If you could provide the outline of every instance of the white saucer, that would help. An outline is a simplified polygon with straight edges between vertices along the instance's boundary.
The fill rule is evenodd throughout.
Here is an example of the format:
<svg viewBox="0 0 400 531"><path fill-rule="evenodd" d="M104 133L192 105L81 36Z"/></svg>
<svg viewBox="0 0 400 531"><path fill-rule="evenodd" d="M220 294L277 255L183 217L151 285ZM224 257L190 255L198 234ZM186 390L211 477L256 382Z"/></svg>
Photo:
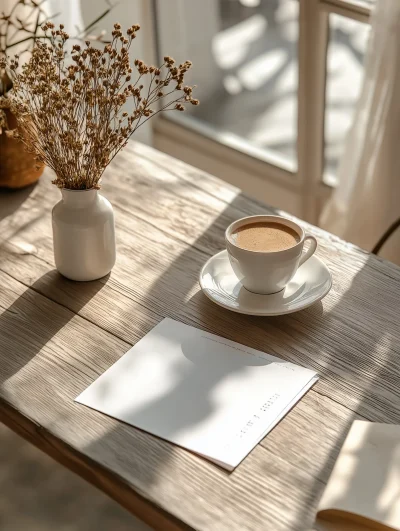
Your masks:
<svg viewBox="0 0 400 531"><path fill-rule="evenodd" d="M245 289L239 281L232 270L226 249L210 258L201 270L199 281L204 294L217 304L229 310L244 314L263 316L271 316L287 314L301 310L322 299L330 291L332 284L332 278L328 269L322 261L314 255L298 269L294 277L282 291L271 295L261 295L252 293Z"/></svg>

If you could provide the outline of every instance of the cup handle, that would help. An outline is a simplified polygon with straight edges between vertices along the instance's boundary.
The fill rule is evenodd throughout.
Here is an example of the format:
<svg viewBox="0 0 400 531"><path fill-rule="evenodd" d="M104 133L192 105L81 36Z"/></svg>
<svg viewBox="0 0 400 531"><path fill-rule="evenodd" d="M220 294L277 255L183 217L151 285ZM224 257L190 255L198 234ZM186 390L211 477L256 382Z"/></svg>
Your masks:
<svg viewBox="0 0 400 531"><path fill-rule="evenodd" d="M299 267L305 262L313 255L316 250L317 246L317 241L315 237L310 235L307 235L304 240L304 244L308 239L310 241L310 245L307 251L301 256L299 264Z"/></svg>

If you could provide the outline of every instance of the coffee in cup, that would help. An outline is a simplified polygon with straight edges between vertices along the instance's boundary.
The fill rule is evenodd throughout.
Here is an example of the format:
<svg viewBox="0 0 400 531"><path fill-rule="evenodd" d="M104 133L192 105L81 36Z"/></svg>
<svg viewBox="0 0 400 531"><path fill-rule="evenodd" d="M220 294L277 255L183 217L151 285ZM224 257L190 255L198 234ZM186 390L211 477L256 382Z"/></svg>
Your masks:
<svg viewBox="0 0 400 531"><path fill-rule="evenodd" d="M232 240L241 248L253 251L272 252L281 251L287 249L296 245L300 240L298 233L290 227L277 222L265 222L261 221L243 225L236 229L231 235Z"/></svg>
<svg viewBox="0 0 400 531"><path fill-rule="evenodd" d="M234 222L227 228L225 235L226 245L230 262L235 274L246 289L257 294L271 294L282 290L293 277L300 266L313 255L317 246L317 240L312 236L306 235L300 225L284 217L264 215L266 216L250 216ZM308 250L303 254L304 243L308 240L310 244Z"/></svg>

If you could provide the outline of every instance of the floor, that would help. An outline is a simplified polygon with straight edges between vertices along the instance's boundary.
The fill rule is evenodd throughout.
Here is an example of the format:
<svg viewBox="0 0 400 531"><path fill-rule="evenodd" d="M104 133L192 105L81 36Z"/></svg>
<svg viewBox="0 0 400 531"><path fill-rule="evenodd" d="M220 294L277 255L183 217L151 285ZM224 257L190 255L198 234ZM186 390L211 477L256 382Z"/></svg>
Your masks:
<svg viewBox="0 0 400 531"><path fill-rule="evenodd" d="M7 531L151 531L149 527L140 522L112 500L12 432L0 423L0 531Z"/></svg>

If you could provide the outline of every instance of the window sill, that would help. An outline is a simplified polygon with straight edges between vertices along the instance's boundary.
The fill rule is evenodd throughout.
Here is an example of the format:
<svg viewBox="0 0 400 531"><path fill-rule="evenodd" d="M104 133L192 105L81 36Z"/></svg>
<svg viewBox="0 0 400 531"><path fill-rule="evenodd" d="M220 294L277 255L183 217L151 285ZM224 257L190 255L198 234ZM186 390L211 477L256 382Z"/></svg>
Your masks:
<svg viewBox="0 0 400 531"><path fill-rule="evenodd" d="M297 167L294 162L270 150L265 150L252 145L244 139L232 134L217 131L193 117L183 116L160 116L154 125L154 132L161 134L165 134L175 139L183 145L188 144L209 154L239 165L259 175L275 174L280 183L284 182L289 188L296 188Z"/></svg>

